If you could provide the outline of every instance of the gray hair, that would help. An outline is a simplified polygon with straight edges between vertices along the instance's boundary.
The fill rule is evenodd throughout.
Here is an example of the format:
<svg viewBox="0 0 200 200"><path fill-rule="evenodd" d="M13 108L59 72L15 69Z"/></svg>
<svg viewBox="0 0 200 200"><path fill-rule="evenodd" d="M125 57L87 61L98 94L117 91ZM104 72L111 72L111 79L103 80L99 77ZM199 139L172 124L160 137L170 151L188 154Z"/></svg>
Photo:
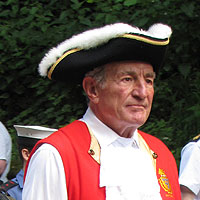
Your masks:
<svg viewBox="0 0 200 200"><path fill-rule="evenodd" d="M97 67L90 71L85 74L85 77L91 77L95 79L98 85L102 88L104 87L105 79L105 65ZM88 105L90 101L86 93L85 92L86 100L86 101Z"/></svg>
<svg viewBox="0 0 200 200"><path fill-rule="evenodd" d="M105 65L97 67L90 71L85 74L85 77L91 77L95 79L97 83L97 85L98 83L100 87L103 87L105 82Z"/></svg>

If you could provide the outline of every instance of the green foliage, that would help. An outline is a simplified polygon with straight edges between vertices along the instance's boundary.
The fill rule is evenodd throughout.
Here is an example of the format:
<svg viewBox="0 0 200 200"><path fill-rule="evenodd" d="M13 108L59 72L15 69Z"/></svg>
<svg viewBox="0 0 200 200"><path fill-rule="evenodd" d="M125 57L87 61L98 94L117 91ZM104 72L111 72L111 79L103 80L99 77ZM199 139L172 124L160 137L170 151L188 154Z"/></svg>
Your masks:
<svg viewBox="0 0 200 200"><path fill-rule="evenodd" d="M85 98L82 93L80 86L76 86L61 84L39 77L37 70L38 64L45 53L50 48L74 34L87 29L104 25L116 22L123 22L132 24L144 28L148 28L152 23L160 22L169 24L173 28L173 33L170 46L164 67L160 72L156 85L155 97L151 115L146 124L140 128L160 138L171 150L174 154L178 164L179 162L181 149L186 142L200 131L200 76L199 67L200 59L199 55L200 43L200 36L199 31L200 23L200 19L199 15L200 5L197 1L181 0L109 0L105 1L95 0L62 0L58 1L54 0L41 0L37 1L29 0L25 1L13 0L0 1L0 49L1 53L0 68L1 83L0 88L0 120L8 127L13 139L13 163L11 171L15 171L19 166L18 155L16 152L14 124L34 125L42 125L55 128L58 128L80 117L84 112L86 108Z"/></svg>

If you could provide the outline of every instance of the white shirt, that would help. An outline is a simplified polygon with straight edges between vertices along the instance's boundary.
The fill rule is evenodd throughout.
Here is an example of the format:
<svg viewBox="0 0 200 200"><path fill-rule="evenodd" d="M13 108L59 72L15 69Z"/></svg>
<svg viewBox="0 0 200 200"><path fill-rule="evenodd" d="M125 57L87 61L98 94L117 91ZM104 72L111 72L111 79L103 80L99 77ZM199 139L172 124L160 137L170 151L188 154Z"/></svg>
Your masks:
<svg viewBox="0 0 200 200"><path fill-rule="evenodd" d="M181 159L179 177L179 183L189 188L196 196L195 200L200 200L200 139L196 142L189 142L182 150L181 155Z"/></svg>
<svg viewBox="0 0 200 200"><path fill-rule="evenodd" d="M85 122L97 139L101 147L100 183L100 187L106 186L106 200L133 200L131 199L139 200L141 199L146 200L148 199L161 200L160 193L160 188L158 184L156 174L149 156L138 148L137 130L132 138L122 138L96 118L89 108L81 120ZM30 161L30 162L23 191L23 200L36 200L34 199L46 200L57 199L62 200L67 199L66 183L64 170L60 155L55 148L47 144L43 144L35 153ZM33 175L37 173L37 176Z"/></svg>
<svg viewBox="0 0 200 200"><path fill-rule="evenodd" d="M0 122L0 160L6 160L6 162L7 164L5 169L3 173L0 177L0 181L1 180L4 182L8 181L7 180L7 175L10 169L11 155L12 145L11 138L7 130L4 125Z"/></svg>
<svg viewBox="0 0 200 200"><path fill-rule="evenodd" d="M144 200L150 199L157 200L161 200L160 191L155 171L151 161L150 157L147 153L140 150L139 145L138 138L138 134L137 129L134 133L132 138L127 138L121 137L108 127L101 122L92 112L90 109L88 109L82 120L86 123L99 142L101 149L101 155L100 159L101 163L100 168L100 187L106 186L106 200L132 200L133 198L137 200L143 199Z"/></svg>

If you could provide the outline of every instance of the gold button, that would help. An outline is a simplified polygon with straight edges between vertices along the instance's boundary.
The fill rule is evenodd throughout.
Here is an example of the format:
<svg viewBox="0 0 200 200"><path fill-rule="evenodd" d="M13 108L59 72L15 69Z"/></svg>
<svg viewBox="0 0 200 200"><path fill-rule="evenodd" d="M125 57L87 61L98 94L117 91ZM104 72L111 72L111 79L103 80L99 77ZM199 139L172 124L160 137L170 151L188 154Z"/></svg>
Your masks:
<svg viewBox="0 0 200 200"><path fill-rule="evenodd" d="M94 155L95 153L93 149L90 149L89 152L90 155Z"/></svg>
<svg viewBox="0 0 200 200"><path fill-rule="evenodd" d="M157 159L158 155L154 152L152 155L154 159Z"/></svg>

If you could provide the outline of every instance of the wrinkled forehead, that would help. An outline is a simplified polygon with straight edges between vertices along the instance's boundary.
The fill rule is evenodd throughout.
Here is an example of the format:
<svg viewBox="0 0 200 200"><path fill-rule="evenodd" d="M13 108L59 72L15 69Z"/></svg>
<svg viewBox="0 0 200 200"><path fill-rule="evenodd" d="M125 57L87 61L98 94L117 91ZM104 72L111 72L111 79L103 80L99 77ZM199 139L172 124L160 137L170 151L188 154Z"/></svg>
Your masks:
<svg viewBox="0 0 200 200"><path fill-rule="evenodd" d="M155 73L153 68L151 64L143 62L133 61L120 61L122 62L117 62L109 63L105 65L105 70L107 75L111 76L127 74L142 74L146 76L155 77Z"/></svg>

